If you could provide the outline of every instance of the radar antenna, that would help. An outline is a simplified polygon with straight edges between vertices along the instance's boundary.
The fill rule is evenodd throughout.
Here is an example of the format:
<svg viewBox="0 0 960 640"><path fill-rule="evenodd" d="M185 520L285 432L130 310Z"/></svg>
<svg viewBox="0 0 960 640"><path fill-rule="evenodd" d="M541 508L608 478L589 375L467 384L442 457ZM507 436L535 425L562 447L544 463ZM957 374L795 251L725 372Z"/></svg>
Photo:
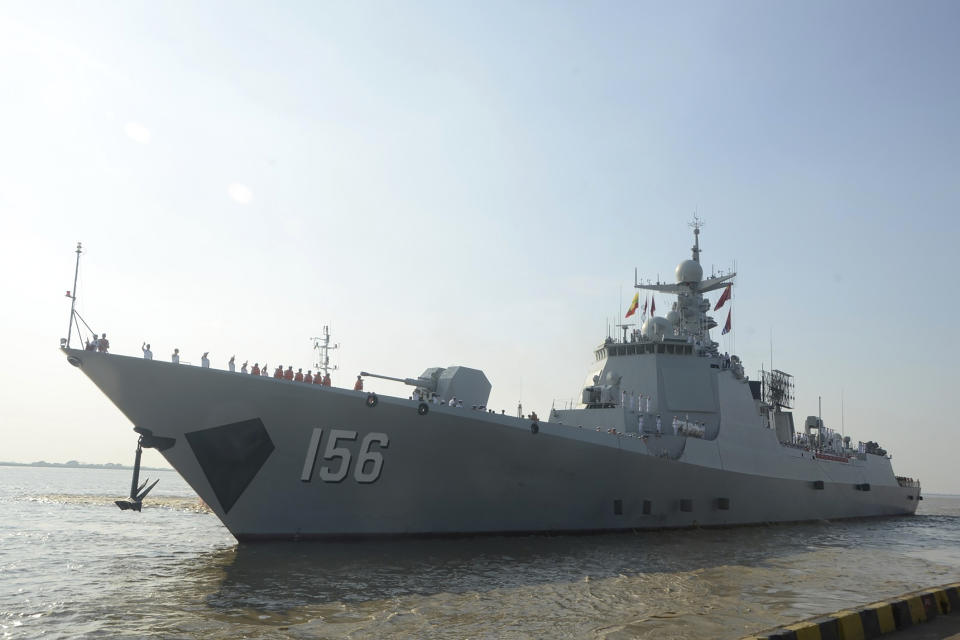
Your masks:
<svg viewBox="0 0 960 640"><path fill-rule="evenodd" d="M692 249L693 260L699 264L699 256L700 252L699 243L699 236L700 230L705 224L695 213L694 216L693 221L687 224L694 229L695 243Z"/></svg>
<svg viewBox="0 0 960 640"><path fill-rule="evenodd" d="M794 401L794 389L793 376L782 371L774 369L772 371L762 371L763 395L763 400L777 412L782 408L792 409Z"/></svg>
<svg viewBox="0 0 960 640"><path fill-rule="evenodd" d="M328 375L330 371L334 371L338 369L338 365L330 365L330 351L339 348L339 344L330 345L330 334L328 325L324 325L322 333L322 337L314 337L310 338L313 343L313 349L318 350L318 359L315 365L318 371L323 371L324 376Z"/></svg>

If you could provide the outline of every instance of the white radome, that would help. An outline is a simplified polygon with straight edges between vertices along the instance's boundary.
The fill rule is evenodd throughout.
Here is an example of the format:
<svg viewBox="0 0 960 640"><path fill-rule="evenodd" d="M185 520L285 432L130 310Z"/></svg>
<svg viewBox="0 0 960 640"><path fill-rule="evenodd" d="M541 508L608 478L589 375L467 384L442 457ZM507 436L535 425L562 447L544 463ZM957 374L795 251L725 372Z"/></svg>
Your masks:
<svg viewBox="0 0 960 640"><path fill-rule="evenodd" d="M701 265L697 262L693 260L685 260L676 267L676 281L679 283L688 283L699 282L702 280L703 272Z"/></svg>
<svg viewBox="0 0 960 640"><path fill-rule="evenodd" d="M666 335L672 333L673 326L667 318L655 316L646 320L641 327L641 331L644 337L655 340L663 338Z"/></svg>

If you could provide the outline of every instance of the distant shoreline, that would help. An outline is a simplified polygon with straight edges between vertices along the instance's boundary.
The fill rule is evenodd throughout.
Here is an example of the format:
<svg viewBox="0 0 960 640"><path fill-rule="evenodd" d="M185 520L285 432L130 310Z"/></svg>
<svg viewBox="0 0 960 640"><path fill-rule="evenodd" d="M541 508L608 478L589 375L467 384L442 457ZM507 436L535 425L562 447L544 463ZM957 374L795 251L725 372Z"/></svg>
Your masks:
<svg viewBox="0 0 960 640"><path fill-rule="evenodd" d="M115 463L105 463L101 464L91 463L83 463L75 461L70 461L63 463L40 461L29 463L10 462L6 461L0 461L0 466L29 467L60 468L106 469L125 470L133 470L132 466ZM173 471L169 468L161 468L141 466L141 470L160 471Z"/></svg>

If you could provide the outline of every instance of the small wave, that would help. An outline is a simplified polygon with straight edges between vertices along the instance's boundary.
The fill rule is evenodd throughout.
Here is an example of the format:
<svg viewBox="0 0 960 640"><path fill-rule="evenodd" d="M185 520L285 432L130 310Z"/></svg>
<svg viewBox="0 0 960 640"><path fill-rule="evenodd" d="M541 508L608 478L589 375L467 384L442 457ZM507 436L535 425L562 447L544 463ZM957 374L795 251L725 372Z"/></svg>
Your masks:
<svg viewBox="0 0 960 640"><path fill-rule="evenodd" d="M28 501L46 504L60 504L90 506L114 506L114 501L125 498L119 496L107 495L67 494L45 494L25 497ZM147 498L144 502L143 509L156 508L195 513L213 513L204 501L197 497L156 496Z"/></svg>

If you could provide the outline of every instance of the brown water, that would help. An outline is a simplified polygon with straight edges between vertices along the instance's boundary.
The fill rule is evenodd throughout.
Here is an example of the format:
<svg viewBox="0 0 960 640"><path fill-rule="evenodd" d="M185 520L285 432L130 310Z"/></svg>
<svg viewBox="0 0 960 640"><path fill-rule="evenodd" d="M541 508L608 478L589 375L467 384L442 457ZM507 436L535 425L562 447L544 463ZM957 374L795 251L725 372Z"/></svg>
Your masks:
<svg viewBox="0 0 960 640"><path fill-rule="evenodd" d="M111 501L125 492L126 473L116 471L0 468L0 637L73 636L238 638L737 638L759 629L925 587L960 580L960 497L927 497L915 517L789 525L588 536L544 536L348 543L274 543L238 546L174 474L163 474L157 497L139 514L118 511Z"/></svg>

